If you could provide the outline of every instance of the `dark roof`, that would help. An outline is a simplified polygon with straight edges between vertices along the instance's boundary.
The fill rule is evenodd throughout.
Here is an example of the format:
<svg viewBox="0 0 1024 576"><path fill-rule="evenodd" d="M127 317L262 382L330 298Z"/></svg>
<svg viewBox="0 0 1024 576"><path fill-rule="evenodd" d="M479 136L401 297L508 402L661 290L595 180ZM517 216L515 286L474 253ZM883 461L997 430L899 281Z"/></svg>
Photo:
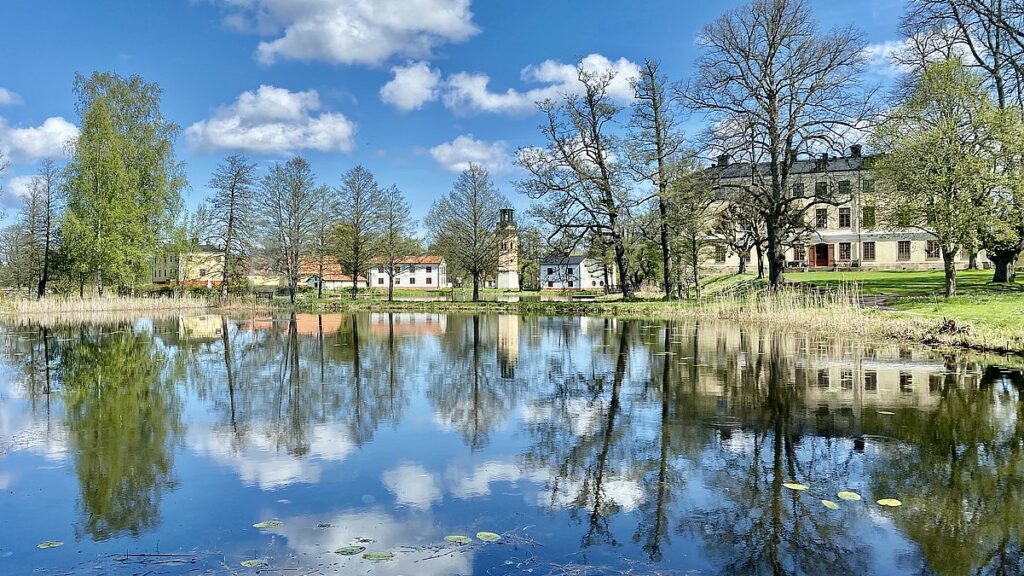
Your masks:
<svg viewBox="0 0 1024 576"><path fill-rule="evenodd" d="M571 255L569 256L554 256L543 259L541 263L542 266L549 265L563 266L574 265L580 265L586 258L585 256Z"/></svg>
<svg viewBox="0 0 1024 576"><path fill-rule="evenodd" d="M857 171L863 169L865 163L870 157L861 156L851 157L830 157L826 162L816 158L801 159L794 161L789 174L833 173ZM726 179L748 177L752 171L750 165L745 163L735 163L722 168L718 166L712 167L712 171L717 171L718 177ZM769 163L760 163L757 168L762 172L767 172Z"/></svg>

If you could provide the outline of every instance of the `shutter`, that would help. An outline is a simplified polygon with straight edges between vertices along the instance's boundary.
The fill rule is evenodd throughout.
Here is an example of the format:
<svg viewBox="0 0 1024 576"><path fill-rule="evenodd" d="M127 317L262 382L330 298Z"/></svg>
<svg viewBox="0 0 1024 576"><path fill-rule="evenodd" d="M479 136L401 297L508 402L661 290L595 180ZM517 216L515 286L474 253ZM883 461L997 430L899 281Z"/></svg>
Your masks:
<svg viewBox="0 0 1024 576"><path fill-rule="evenodd" d="M836 263L835 258L835 244L828 244L828 266L835 266Z"/></svg>

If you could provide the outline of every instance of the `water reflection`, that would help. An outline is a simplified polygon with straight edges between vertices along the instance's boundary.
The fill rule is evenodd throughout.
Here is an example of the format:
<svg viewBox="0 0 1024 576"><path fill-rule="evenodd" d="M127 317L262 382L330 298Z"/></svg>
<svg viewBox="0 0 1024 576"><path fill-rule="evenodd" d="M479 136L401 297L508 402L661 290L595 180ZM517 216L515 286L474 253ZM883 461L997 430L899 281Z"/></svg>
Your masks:
<svg viewBox="0 0 1024 576"><path fill-rule="evenodd" d="M359 558L341 559L331 551L358 537L370 537L399 557L374 573L549 573L557 566L587 565L592 573L669 570L727 574L1020 573L1024 568L1021 540L1024 481L1020 396L1024 379L1003 360L720 324L668 323L596 318L381 313L234 318L216 316L8 326L1 339L7 378L0 388L0 514L20 530L3 529L6 571L41 565L68 568L78 553L100 555L126 549L194 550L202 546L225 554L232 564L258 553L280 568L365 569ZM516 545L438 549L444 535L483 530L524 534ZM842 490L856 490L865 499L830 511L820 503ZM77 542L42 556L32 551L36 542L56 537ZM273 516L284 525L265 534L248 526ZM900 498L905 506L885 511L872 503L882 497ZM783 487L789 481L812 487L803 494Z"/></svg>

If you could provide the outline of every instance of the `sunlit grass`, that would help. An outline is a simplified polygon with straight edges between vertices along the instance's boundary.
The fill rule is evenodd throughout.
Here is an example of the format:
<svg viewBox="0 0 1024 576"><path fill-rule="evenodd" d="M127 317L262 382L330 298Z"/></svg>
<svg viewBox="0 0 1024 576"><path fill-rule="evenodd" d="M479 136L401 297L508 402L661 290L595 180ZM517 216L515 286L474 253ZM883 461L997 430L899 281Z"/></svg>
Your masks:
<svg viewBox="0 0 1024 576"><path fill-rule="evenodd" d="M76 314L83 314L107 312L146 312L170 310L193 310L210 308L212 303L208 298L189 295L183 295L176 298L147 298L120 296L79 298L75 297L49 297L41 299L19 298L8 299L0 303L0 312L19 315Z"/></svg>

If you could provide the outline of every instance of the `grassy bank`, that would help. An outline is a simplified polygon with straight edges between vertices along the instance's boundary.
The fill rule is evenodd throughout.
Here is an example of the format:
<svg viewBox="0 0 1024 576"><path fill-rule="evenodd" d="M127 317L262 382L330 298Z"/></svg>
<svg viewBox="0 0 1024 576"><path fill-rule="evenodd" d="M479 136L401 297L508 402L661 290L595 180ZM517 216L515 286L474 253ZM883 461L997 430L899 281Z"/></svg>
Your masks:
<svg viewBox="0 0 1024 576"><path fill-rule="evenodd" d="M208 298L187 295L176 298L150 298L115 296L105 297L88 297L84 298L51 296L43 299L27 298L10 298L0 302L0 313L17 315L74 314L82 314L108 312L147 312L169 310L193 310L210 308L213 304Z"/></svg>

